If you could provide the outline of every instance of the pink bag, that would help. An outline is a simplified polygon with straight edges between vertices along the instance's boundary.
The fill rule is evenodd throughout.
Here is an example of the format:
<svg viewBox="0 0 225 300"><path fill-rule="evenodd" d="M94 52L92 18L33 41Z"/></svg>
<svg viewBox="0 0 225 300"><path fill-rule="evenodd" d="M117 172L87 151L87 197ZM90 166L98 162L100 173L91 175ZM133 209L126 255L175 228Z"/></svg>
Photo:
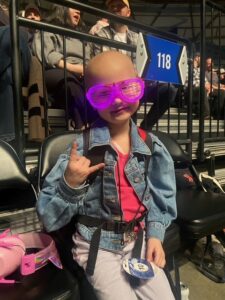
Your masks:
<svg viewBox="0 0 225 300"><path fill-rule="evenodd" d="M22 234L12 235L9 229L0 234L0 283L14 283L16 280L9 280L3 279L12 273L19 267L22 275L28 275L33 273L44 266L50 261L58 268L62 269L62 265L56 248L54 240L47 234L34 232L26 233ZM40 249L38 252L30 254L25 254L27 248L33 248Z"/></svg>

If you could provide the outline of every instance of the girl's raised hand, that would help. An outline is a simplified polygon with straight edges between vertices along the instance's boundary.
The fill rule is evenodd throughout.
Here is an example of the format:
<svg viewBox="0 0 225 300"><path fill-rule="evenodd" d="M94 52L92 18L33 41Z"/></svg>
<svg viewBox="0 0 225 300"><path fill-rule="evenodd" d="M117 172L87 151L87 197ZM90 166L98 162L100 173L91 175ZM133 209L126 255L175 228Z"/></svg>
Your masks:
<svg viewBox="0 0 225 300"><path fill-rule="evenodd" d="M77 144L73 143L70 154L70 158L68 162L68 164L64 174L65 179L68 185L74 188L78 187L85 182L89 175L103 168L104 168L105 164L104 163L100 163L96 165L90 167L91 161L84 156L80 156L77 152Z"/></svg>

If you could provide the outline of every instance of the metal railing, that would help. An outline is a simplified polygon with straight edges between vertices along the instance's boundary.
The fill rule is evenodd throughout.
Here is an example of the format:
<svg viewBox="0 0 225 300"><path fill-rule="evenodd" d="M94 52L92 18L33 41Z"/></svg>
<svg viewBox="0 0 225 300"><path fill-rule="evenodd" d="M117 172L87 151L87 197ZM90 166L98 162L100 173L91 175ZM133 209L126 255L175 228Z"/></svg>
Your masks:
<svg viewBox="0 0 225 300"><path fill-rule="evenodd" d="M200 79L200 108L199 131L199 150L198 152L200 161L203 161L209 153L205 153L205 144L206 142L210 143L222 141L225 141L225 129L224 125L225 115L223 111L223 120L218 114L213 116L215 121L211 118L213 113L212 111L213 105L217 105L219 107L225 99L222 99L222 93L219 85L216 93L211 88L209 96L210 106L210 112L209 129L208 136L206 136L205 131L204 108L205 91L205 87L206 55L216 61L217 67L219 71L222 63L221 54L224 48L222 50L222 42L221 19L225 20L225 8L212 2L207 0L203 0L201 3L201 29L200 44L201 52ZM216 35L217 37L217 51L215 54L215 45L214 40ZM213 68L211 65L211 81L210 83L212 88L212 76ZM216 121L216 127L214 131L212 123ZM210 45L206 44L210 41ZM220 77L220 71L219 72Z"/></svg>
<svg viewBox="0 0 225 300"><path fill-rule="evenodd" d="M12 37L13 61L14 96L14 102L15 114L14 114L16 133L16 143L19 156L24 160L24 153L25 149L24 142L24 133L23 110L21 91L21 69L19 55L19 43L18 32L20 26L36 29L44 32L46 31L81 40L84 43L88 42L124 50L132 52L135 52L136 47L119 42L94 36L80 31L42 22L38 22L20 17L18 13L18 1L12 0L10 6L11 33ZM186 149L190 156L192 151L192 100L192 55L193 57L192 45L189 40L183 38L168 32L163 32L152 27L140 23L128 18L123 18L106 11L72 0L57 0L59 1L47 0L50 2L64 6L78 9L82 11L96 16L108 18L110 20L117 21L130 27L136 31L146 33L150 33L158 37L181 43L186 45L189 59L188 60L188 78L187 93L188 97L187 110L187 116L185 128L185 132L181 134L180 125L180 105L178 105L178 112L177 119L178 123L177 127L177 133L176 137L179 143L185 145ZM167 131L170 132L170 111L169 109L167 125Z"/></svg>

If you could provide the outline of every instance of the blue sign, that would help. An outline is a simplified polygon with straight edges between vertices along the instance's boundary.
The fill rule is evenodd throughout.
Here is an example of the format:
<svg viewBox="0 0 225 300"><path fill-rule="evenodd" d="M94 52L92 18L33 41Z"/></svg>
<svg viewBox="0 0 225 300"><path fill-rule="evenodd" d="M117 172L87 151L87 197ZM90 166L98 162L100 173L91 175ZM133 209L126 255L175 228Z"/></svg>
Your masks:
<svg viewBox="0 0 225 300"><path fill-rule="evenodd" d="M186 48L184 45L164 39L160 38L150 35L144 35L140 34L137 47L137 53L136 58L137 68L140 76L148 80L155 81L179 84L184 84L186 79L187 71L187 55Z"/></svg>

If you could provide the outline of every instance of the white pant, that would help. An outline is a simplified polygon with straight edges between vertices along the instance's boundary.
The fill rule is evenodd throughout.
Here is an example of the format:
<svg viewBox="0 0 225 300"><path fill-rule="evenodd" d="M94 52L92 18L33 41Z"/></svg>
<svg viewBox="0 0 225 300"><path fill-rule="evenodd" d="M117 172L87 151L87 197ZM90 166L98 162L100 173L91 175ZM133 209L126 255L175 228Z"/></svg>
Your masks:
<svg viewBox="0 0 225 300"><path fill-rule="evenodd" d="M131 258L131 253L134 246L134 242L130 242L122 251L113 252L101 249L99 248L93 276L87 276L88 280L94 288L96 295L99 300L135 300L139 299L144 300L174 300L174 298L169 283L163 270L159 268L153 279L147 280L136 280L125 272L122 267L122 261L127 258ZM90 244L80 237L81 236L77 234L72 237L75 243L75 247L73 250L73 257L81 267L85 270L87 262ZM142 257L145 258L145 243L143 243L142 252Z"/></svg>

